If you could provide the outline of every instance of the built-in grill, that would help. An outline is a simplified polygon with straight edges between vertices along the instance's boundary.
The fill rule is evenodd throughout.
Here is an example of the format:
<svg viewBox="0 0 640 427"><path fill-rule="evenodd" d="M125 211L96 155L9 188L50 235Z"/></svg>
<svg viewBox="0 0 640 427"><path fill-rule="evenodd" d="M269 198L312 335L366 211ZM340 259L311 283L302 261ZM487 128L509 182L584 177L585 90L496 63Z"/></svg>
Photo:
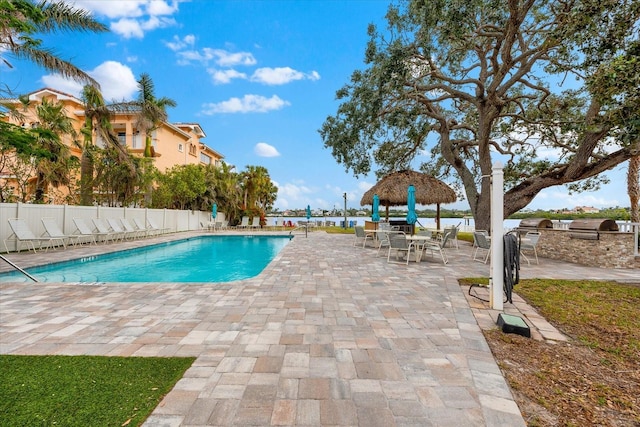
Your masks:
<svg viewBox="0 0 640 427"><path fill-rule="evenodd" d="M407 234L413 234L414 228L413 230L414 225L408 224L406 220L390 220L389 222L391 227L398 227L399 231L403 231Z"/></svg>
<svg viewBox="0 0 640 427"><path fill-rule="evenodd" d="M518 229L522 229L527 231L531 231L542 228L553 228L553 224L551 220L542 218L528 218L521 220Z"/></svg>
<svg viewBox="0 0 640 427"><path fill-rule="evenodd" d="M606 231L619 231L618 225L614 220L606 219L579 219L571 222L569 226L570 238L589 240L599 240L599 232Z"/></svg>

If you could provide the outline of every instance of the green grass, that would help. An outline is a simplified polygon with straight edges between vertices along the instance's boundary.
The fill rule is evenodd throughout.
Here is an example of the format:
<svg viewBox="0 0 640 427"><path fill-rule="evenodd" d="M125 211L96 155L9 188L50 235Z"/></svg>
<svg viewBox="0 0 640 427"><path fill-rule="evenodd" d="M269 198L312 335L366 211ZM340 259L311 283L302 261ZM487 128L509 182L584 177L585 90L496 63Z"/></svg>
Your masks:
<svg viewBox="0 0 640 427"><path fill-rule="evenodd" d="M573 337L589 347L601 350L608 354L614 361L620 358L640 360L640 318L637 311L640 306L640 287L616 282L581 280L526 279L517 284L513 290L535 308L546 319ZM489 284L488 278L465 278L459 280L460 285L481 284Z"/></svg>
<svg viewBox="0 0 640 427"><path fill-rule="evenodd" d="M48 426L55 425L68 427L79 426L140 426L161 400L171 389L193 362L195 358L159 358L79 356L23 356L1 355L0 360L0 417L2 426Z"/></svg>
<svg viewBox="0 0 640 427"><path fill-rule="evenodd" d="M317 229L325 231L328 233L333 234L349 234L353 235L355 234L355 230L353 227L349 228L345 228L337 226L334 226L330 227L320 227Z"/></svg>
<svg viewBox="0 0 640 427"><path fill-rule="evenodd" d="M631 358L640 360L640 319L638 315L638 307L640 307L640 287L636 286L604 281L531 279L523 281L514 288L514 292L518 293L537 309L541 315L587 345L604 351L614 358Z"/></svg>

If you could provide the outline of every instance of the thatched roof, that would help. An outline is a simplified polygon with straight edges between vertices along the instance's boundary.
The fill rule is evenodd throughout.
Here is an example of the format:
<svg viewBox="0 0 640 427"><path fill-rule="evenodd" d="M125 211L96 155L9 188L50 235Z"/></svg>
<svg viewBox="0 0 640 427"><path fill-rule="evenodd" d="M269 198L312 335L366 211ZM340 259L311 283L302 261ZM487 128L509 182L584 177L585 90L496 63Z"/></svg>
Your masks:
<svg viewBox="0 0 640 427"><path fill-rule="evenodd" d="M447 184L430 175L413 171L406 170L389 174L384 177L368 191L363 196L360 202L361 205L372 205L374 193L379 196L381 206L401 206L407 204L407 192L409 184L415 186L416 203L423 205L446 203L453 203L457 200L454 190L450 188Z"/></svg>

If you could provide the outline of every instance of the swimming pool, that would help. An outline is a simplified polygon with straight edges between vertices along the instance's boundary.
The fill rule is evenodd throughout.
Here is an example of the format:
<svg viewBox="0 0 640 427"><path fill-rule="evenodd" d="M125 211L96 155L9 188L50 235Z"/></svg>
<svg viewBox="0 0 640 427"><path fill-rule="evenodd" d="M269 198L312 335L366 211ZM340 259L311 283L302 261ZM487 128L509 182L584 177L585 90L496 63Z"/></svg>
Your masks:
<svg viewBox="0 0 640 427"><path fill-rule="evenodd" d="M228 282L255 277L267 266L290 240L290 236L202 236L107 254L86 257L75 260L26 269L27 272L41 282ZM32 282L18 272L0 273L0 282Z"/></svg>

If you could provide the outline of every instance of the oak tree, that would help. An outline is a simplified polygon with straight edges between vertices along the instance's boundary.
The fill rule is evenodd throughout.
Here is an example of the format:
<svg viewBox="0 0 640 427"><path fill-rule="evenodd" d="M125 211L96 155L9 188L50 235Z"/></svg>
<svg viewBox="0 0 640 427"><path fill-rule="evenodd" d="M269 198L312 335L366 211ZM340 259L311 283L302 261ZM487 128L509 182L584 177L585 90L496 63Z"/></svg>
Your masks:
<svg viewBox="0 0 640 427"><path fill-rule="evenodd" d="M527 206L542 189L567 184L570 190L585 190L597 187L605 178L601 174L640 152L640 74L638 70L640 1L627 0L408 0L390 6L387 14L388 28L382 31L371 24L365 57L366 69L353 71L350 82L336 93L341 102L336 114L328 117L320 130L325 147L331 149L334 157L356 176L375 170L378 175L413 167L419 155L426 154L428 158L419 168L440 177L453 179L468 200L478 228L489 229L490 222L490 173L495 161L500 160L505 167L504 215L509 215Z"/></svg>

